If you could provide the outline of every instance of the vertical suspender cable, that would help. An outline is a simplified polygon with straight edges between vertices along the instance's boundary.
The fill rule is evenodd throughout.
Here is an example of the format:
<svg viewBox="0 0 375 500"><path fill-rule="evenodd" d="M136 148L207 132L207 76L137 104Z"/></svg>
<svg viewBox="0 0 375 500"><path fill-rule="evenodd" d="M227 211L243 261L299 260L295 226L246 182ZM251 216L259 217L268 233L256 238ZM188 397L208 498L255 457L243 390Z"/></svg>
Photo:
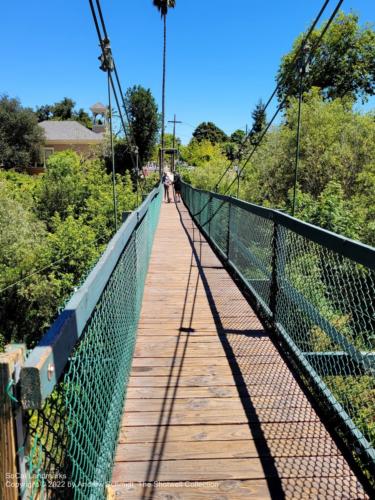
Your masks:
<svg viewBox="0 0 375 500"><path fill-rule="evenodd" d="M111 154L112 166L112 175L113 197L113 204L114 220L114 224L115 232L117 232L117 201L116 188L115 159L114 152L113 129L113 124L112 120L113 114L112 114L111 91L111 87L110 68L107 72L108 88L108 99L109 113L110 135Z"/></svg>
<svg viewBox="0 0 375 500"><path fill-rule="evenodd" d="M303 76L303 69L302 65L299 69L300 73L299 77L298 110L297 124L296 143L295 166L294 173L293 196L293 200L291 214L294 218L296 206L296 196L298 173L298 168L300 152L300 143L301 121L302 94L303 90L302 88Z"/></svg>
<svg viewBox="0 0 375 500"><path fill-rule="evenodd" d="M278 79L276 87L267 101L263 108L264 113L271 103L273 99L276 95L282 84L288 81L292 77L295 64L303 51L305 46L309 39L312 33L324 12L330 1L331 0L325 0L318 14L314 20L307 33L304 37L300 45L298 50L296 52L290 65L290 69L287 73L286 77ZM233 159L226 169L221 175L214 187L213 190L217 192L219 185L233 165ZM245 146L253 131L253 126L248 133L247 130L245 136L240 145L239 153L241 153ZM264 135L256 142L255 149L258 147ZM343 1L341 0L338 7L340 7ZM278 110L282 110L282 106L279 106ZM338 9L336 6L334 16Z"/></svg>

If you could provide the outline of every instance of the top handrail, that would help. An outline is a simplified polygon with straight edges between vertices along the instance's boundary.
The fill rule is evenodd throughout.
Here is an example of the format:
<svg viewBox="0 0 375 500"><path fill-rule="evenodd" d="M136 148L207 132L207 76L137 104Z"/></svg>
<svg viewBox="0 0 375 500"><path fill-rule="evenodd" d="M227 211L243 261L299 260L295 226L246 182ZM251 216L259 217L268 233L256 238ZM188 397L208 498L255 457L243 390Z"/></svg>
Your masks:
<svg viewBox="0 0 375 500"><path fill-rule="evenodd" d="M106 249L82 285L73 295L63 310L37 345L31 352L22 368L20 377L21 387L21 402L24 409L41 408L45 399L50 395L58 382L73 349L81 335L109 279L116 264L133 232L147 213L152 202L160 193L160 184L149 193L149 194L140 206L132 212L108 244Z"/></svg>
<svg viewBox="0 0 375 500"><path fill-rule="evenodd" d="M319 227L286 214L278 210L264 207L229 196L216 193L207 190L199 189L194 187L194 190L205 193L214 198L230 203L256 215L272 220L298 234L303 237L306 237L318 244L328 248L334 251L342 256L350 259L372 270L375 270L375 248L360 242ZM190 184L184 182L185 186Z"/></svg>

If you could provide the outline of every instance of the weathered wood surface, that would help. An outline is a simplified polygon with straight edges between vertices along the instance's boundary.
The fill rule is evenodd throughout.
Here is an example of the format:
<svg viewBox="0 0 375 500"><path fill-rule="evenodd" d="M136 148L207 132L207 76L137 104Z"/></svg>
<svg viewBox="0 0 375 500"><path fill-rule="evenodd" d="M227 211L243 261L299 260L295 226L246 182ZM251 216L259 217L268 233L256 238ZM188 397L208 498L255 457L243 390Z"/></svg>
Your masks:
<svg viewBox="0 0 375 500"><path fill-rule="evenodd" d="M0 354L0 498L3 500L16 500L18 497L18 485L22 479L18 476L17 459L17 450L15 413L12 407L12 402L7 392L7 387L10 380L14 380L18 378L20 369L23 363L25 354L25 347L20 344L7 346L6 352ZM13 391L13 389L8 390Z"/></svg>
<svg viewBox="0 0 375 500"><path fill-rule="evenodd" d="M261 325L253 311L191 220L185 207L163 204L152 255L145 290L137 341L113 474L111 491L114 498L139 499L261 499L367 498L362 488L299 385Z"/></svg>

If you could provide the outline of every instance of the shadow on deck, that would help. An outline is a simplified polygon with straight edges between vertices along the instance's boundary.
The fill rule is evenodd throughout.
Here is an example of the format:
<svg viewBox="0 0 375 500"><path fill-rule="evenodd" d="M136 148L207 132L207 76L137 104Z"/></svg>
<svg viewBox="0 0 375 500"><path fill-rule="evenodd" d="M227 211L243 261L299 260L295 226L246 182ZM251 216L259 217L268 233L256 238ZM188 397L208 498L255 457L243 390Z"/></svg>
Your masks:
<svg viewBox="0 0 375 500"><path fill-rule="evenodd" d="M257 499L366 498L363 489L290 370L248 303L193 222L184 205L163 205L148 275L135 354L113 475L113 491L117 498L157 499Z"/></svg>

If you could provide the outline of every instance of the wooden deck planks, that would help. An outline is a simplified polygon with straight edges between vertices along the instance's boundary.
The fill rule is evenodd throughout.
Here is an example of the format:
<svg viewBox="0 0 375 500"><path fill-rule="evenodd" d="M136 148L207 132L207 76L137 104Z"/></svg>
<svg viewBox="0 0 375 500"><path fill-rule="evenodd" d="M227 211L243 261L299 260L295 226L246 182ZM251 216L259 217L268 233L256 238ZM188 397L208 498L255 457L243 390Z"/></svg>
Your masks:
<svg viewBox="0 0 375 500"><path fill-rule="evenodd" d="M253 311L197 229L183 206L163 204L147 278L135 352L113 473L112 490L114 498L139 499L217 499L221 500L283 498L297 499L326 498L368 498L292 374L265 332Z"/></svg>

